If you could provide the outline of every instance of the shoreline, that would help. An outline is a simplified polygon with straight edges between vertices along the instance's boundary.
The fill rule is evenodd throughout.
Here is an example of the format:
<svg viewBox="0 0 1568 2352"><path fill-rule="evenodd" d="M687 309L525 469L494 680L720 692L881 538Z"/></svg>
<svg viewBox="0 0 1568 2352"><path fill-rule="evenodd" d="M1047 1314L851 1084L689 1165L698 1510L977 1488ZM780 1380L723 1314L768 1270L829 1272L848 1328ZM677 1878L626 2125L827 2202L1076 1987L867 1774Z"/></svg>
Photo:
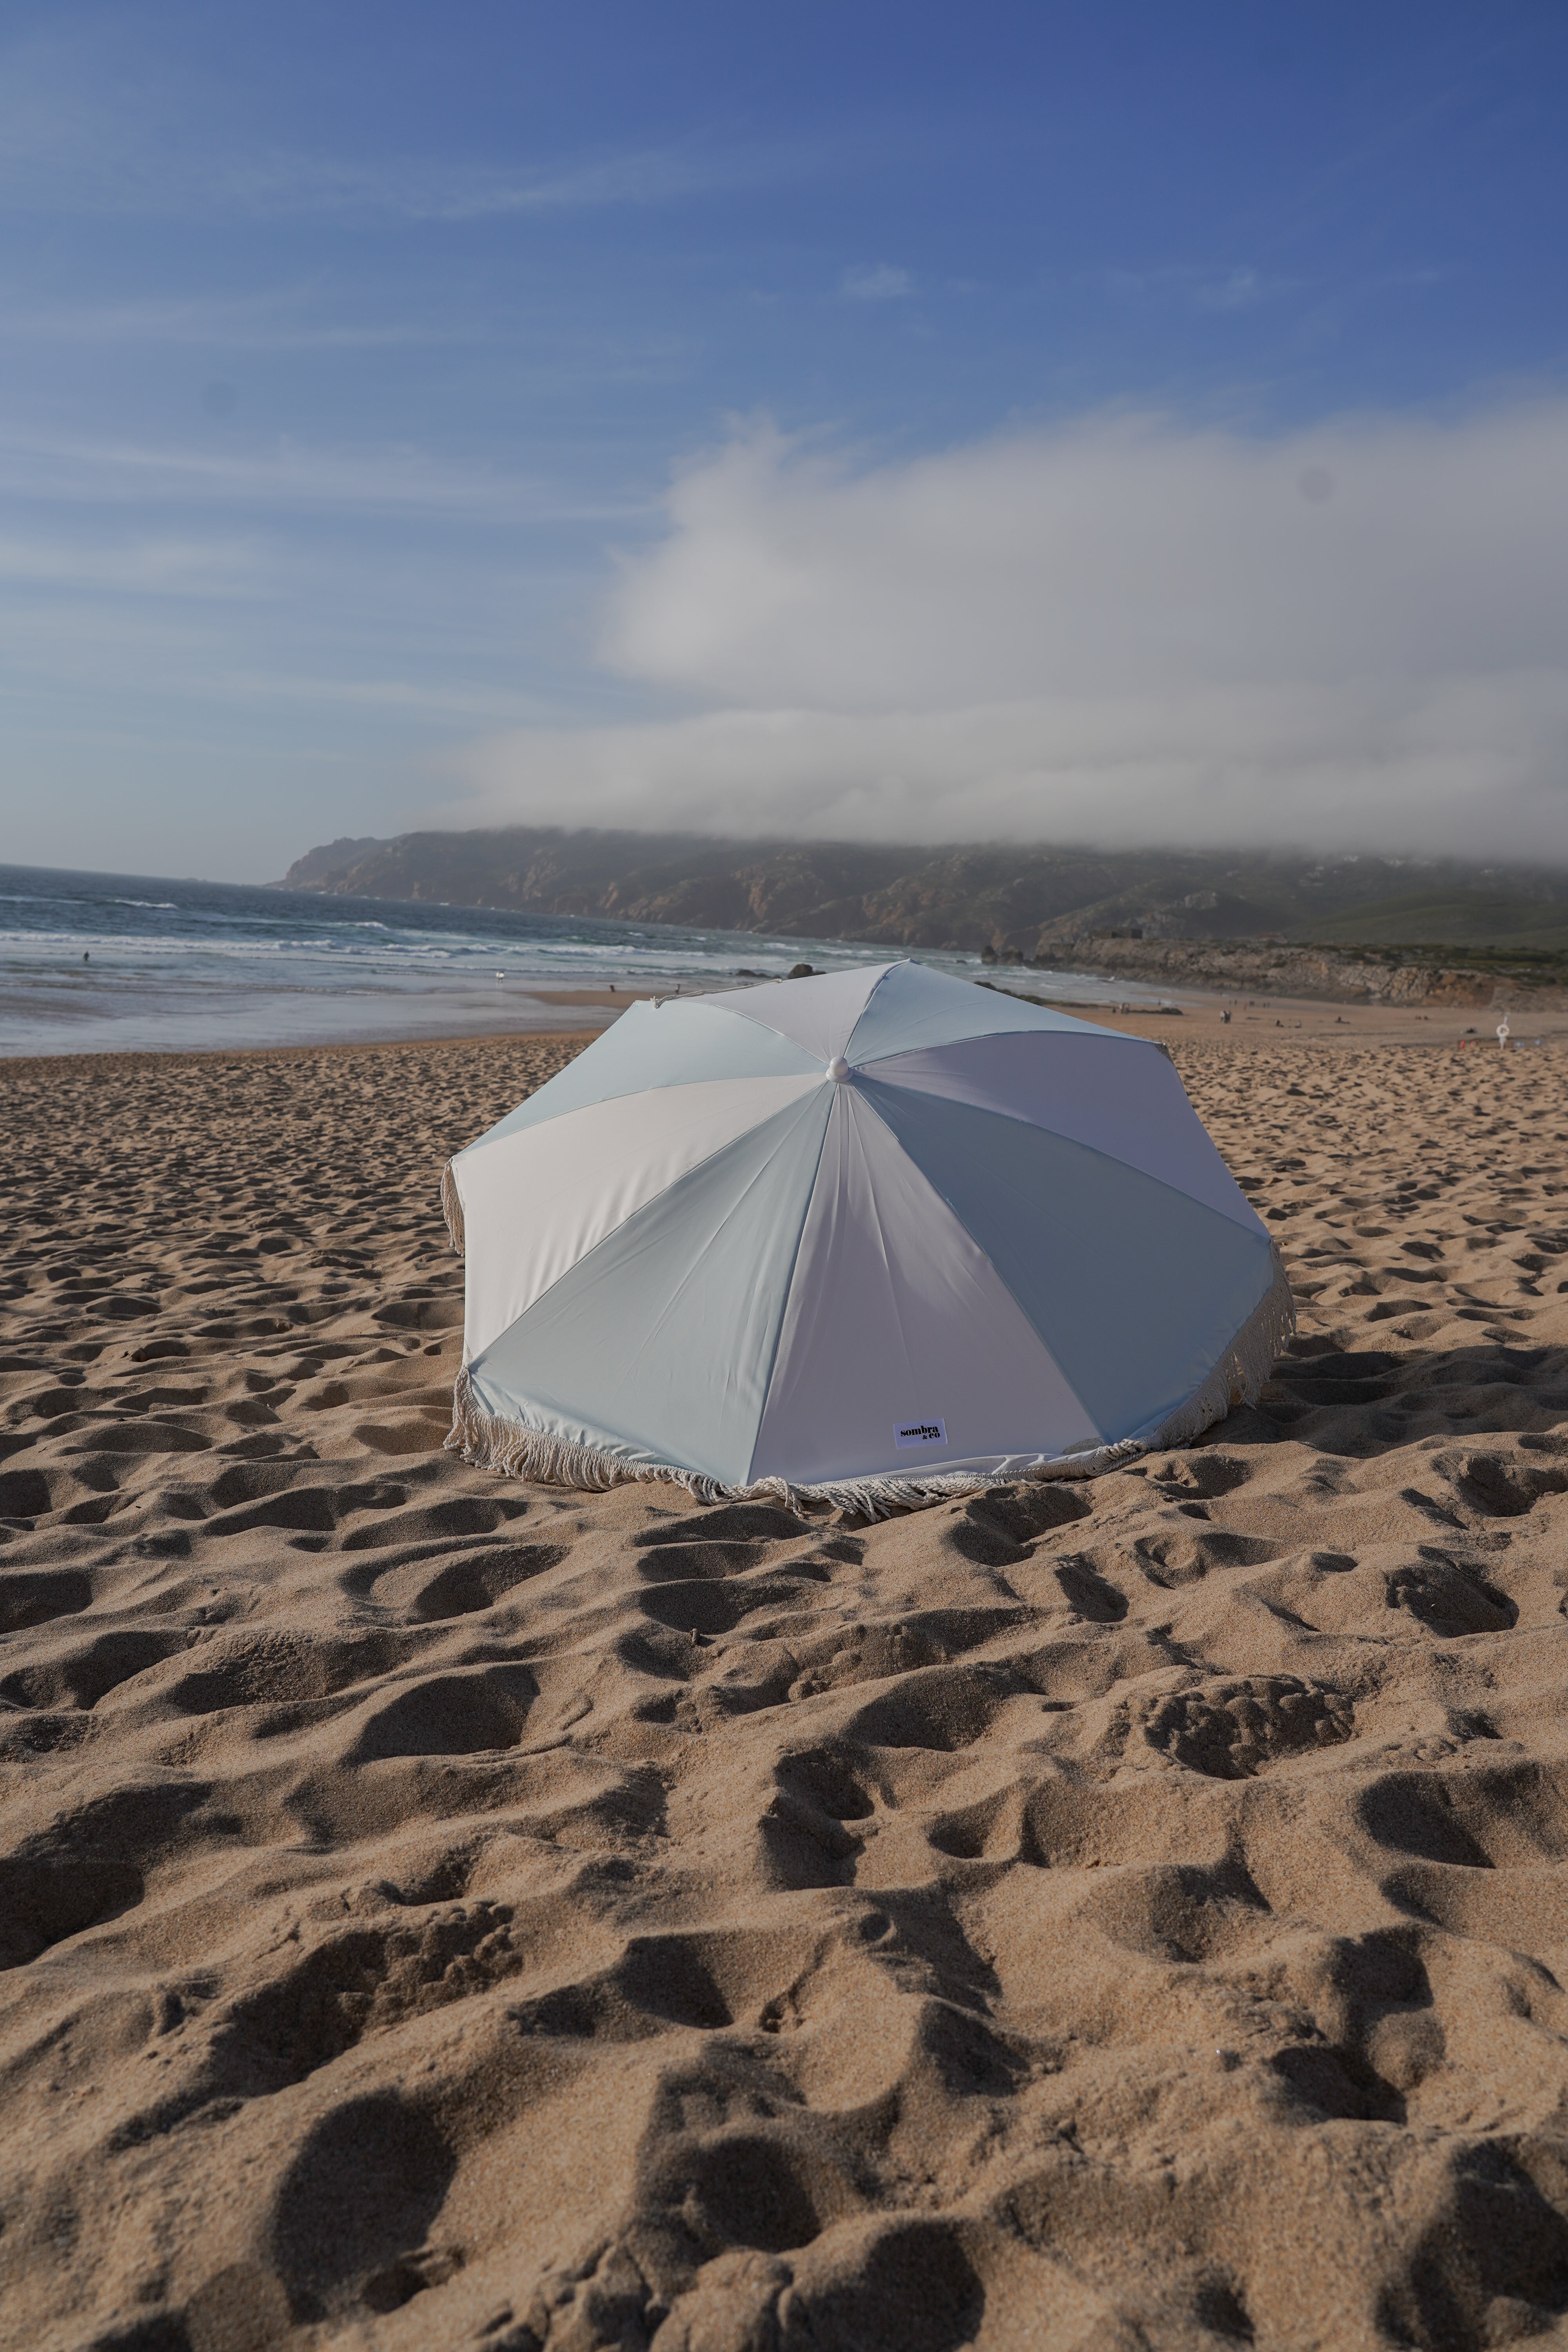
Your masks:
<svg viewBox="0 0 1568 2352"><path fill-rule="evenodd" d="M603 1028L634 1000L674 994L673 989L604 987L555 991L519 989L508 1003L505 1016L469 1029L410 1028L395 1033L382 1029L322 1035L198 1045L188 1043L66 1045L56 1051L11 1051L0 1033L0 1070L16 1061L50 1061L63 1064L92 1058L117 1059L132 1054L156 1056L221 1054L297 1053L443 1045L519 1035L575 1035ZM602 1012L603 1021L574 1024L571 1014Z"/></svg>
<svg viewBox="0 0 1568 2352"><path fill-rule="evenodd" d="M1568 1006L1426 1007L1277 996L1253 1000L1191 991L1174 992L1168 1008L1086 1003L1047 996L1044 992L987 980L982 984L1087 1021L1171 1045L1181 1040L1233 1045L1267 1040L1346 1045L1361 1043L1440 1047L1497 1045L1496 1026L1507 1013L1512 1045L1568 1041ZM245 1045L91 1047L45 1054L0 1054L0 1084L6 1070L46 1065L65 1068L93 1064L309 1057L315 1055L416 1051L585 1038L597 1034L633 1001L731 992L709 989L603 989L529 992L526 1004L546 1002L566 1012L603 1013L605 1020L571 1028L564 1020L543 1028L529 1025L522 1003L517 1025L448 1032Z"/></svg>

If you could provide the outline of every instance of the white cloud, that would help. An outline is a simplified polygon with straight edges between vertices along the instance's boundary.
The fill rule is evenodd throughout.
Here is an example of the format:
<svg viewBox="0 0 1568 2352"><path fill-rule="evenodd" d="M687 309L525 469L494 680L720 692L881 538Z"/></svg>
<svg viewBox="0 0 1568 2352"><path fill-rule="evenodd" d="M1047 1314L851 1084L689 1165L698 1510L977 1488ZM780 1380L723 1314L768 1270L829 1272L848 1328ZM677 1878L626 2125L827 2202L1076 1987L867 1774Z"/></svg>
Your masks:
<svg viewBox="0 0 1568 2352"><path fill-rule="evenodd" d="M913 278L908 270L884 263L873 266L858 266L846 268L840 281L841 292L852 299L869 301L881 301L905 298L913 290Z"/></svg>
<svg viewBox="0 0 1568 2352"><path fill-rule="evenodd" d="M689 467L673 483L663 541L626 562L604 626L606 666L674 706L674 715L579 731L521 731L475 746L457 762L471 816L933 841L974 838L1284 843L1568 857L1568 399L1545 399L1457 420L1356 418L1269 440L1143 416L1099 415L897 464L858 468L754 425Z"/></svg>

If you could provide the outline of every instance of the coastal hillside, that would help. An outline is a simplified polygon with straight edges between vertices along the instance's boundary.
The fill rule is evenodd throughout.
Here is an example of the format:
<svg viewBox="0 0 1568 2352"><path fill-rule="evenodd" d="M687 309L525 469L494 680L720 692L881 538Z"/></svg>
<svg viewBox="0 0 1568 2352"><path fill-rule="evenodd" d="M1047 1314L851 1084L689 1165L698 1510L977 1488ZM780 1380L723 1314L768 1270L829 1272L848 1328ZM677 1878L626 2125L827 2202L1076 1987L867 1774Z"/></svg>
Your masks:
<svg viewBox="0 0 1568 2352"><path fill-rule="evenodd" d="M700 926L809 939L846 939L898 948L994 952L1013 961L1056 962L1107 933L1167 941L1264 940L1339 946L1378 944L1416 953L1437 944L1519 955L1568 953L1568 873L1384 858L1039 849L994 845L929 849L779 841L742 842L690 835L517 827L342 839L308 852L283 877L291 889L446 904Z"/></svg>

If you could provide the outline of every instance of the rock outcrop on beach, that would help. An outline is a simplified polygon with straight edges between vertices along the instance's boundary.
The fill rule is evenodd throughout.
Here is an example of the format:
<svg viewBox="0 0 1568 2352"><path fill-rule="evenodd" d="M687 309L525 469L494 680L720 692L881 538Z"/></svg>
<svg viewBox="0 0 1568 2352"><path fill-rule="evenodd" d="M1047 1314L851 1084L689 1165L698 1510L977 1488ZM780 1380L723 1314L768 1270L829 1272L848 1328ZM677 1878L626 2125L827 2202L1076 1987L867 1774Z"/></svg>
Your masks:
<svg viewBox="0 0 1568 2352"><path fill-rule="evenodd" d="M0 2338L33 2352L232 2352L352 2344L366 2352L1112 2352L1245 2345L1461 2347L1560 2339L1568 2321L1568 1054L1292 1041L1269 1028L1172 1046L1194 1101L1286 1254L1303 1323L1256 1409L1090 1486L1018 1486L875 1525L765 1504L702 1507L667 1485L570 1494L471 1472L444 1447L463 1304L437 1199L443 1159L559 1066L574 1040L4 1065L11 1131L0 1408Z"/></svg>
<svg viewBox="0 0 1568 2352"><path fill-rule="evenodd" d="M1040 938L1027 960L1016 952L996 961L1028 961L1039 966L1104 972L1141 982L1239 995L1282 995L1333 1002L1462 1008L1505 1007L1559 993L1568 969L1554 957L1490 954L1464 961L1392 949L1338 950L1289 944L1278 940L1184 940L1074 932Z"/></svg>
<svg viewBox="0 0 1568 2352"><path fill-rule="evenodd" d="M1382 941L1427 963L1433 940L1500 950L1528 974L1568 972L1568 875L1368 857L1331 859L1169 852L1114 853L999 845L921 849L779 841L743 843L683 835L518 827L461 833L419 832L380 842L345 839L311 851L289 869L288 887L369 897L764 932L785 938L848 940L902 950L946 950L1061 962L1064 941L1121 936L1163 941Z"/></svg>

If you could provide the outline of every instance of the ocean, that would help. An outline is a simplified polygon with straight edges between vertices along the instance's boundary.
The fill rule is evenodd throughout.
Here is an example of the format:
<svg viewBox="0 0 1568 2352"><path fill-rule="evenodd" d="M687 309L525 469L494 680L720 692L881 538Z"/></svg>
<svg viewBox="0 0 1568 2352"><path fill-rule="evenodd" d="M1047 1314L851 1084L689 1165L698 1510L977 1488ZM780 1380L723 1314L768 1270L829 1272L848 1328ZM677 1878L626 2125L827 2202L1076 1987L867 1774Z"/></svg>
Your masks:
<svg viewBox="0 0 1568 2352"><path fill-rule="evenodd" d="M0 1054L13 1056L132 1050L188 1050L460 1035L591 1025L605 1014L554 1001L559 992L613 987L700 990L730 985L743 974L781 977L798 961L826 970L889 958L888 948L679 927L337 897L163 877L0 866ZM1014 983L1062 1002L1159 1002L1156 992L1100 975L1032 971ZM979 958L921 951L920 961L969 978L982 974Z"/></svg>

